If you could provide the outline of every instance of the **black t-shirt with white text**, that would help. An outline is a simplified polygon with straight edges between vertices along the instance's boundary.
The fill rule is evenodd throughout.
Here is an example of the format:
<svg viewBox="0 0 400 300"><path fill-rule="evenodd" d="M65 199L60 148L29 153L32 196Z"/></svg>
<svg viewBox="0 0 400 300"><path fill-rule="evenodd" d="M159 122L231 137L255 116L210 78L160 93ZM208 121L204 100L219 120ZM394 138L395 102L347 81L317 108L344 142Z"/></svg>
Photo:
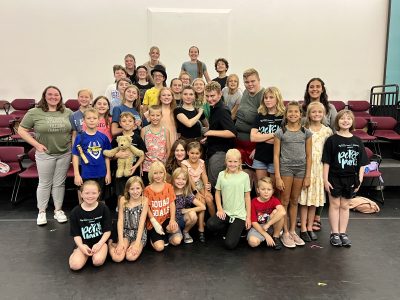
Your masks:
<svg viewBox="0 0 400 300"><path fill-rule="evenodd" d="M368 164L368 160L363 143L362 143L361 139L355 136L348 137L344 137L337 134L334 134L327 139L324 145L322 160L323 163L329 164L329 174L336 176L349 176L358 174L361 167Z"/></svg>
<svg viewBox="0 0 400 300"><path fill-rule="evenodd" d="M80 205L75 207L71 212L70 219L70 235L74 237L79 236L82 238L83 243L89 246L90 248L100 240L105 232L111 231L111 223L112 221L110 212L107 206L103 203L99 202L97 207L91 211L87 211L83 209Z"/></svg>
<svg viewBox="0 0 400 300"><path fill-rule="evenodd" d="M258 114L256 119L253 125L253 128L257 128L260 133L265 134L269 134L274 133L281 127L283 116L277 116L270 114L264 115ZM255 159L264 163L267 164L273 163L273 151L274 145L264 142L260 142L256 144L256 148L254 159Z"/></svg>

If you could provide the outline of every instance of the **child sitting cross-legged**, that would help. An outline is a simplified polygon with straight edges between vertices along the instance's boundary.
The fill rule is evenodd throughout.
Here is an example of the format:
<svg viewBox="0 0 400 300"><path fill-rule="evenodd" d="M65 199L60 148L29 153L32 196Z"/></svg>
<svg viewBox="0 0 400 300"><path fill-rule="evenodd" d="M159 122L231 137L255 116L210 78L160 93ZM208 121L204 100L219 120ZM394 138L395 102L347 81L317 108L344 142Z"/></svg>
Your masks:
<svg viewBox="0 0 400 300"><path fill-rule="evenodd" d="M252 227L249 231L247 237L248 243L251 247L255 247L259 246L261 242L265 241L268 246L272 247L276 250L280 250L282 246L279 236L284 224L284 217L286 212L280 201L275 197L273 195L274 191L272 178L264 177L258 180L258 187L257 189L259 196L253 199L251 203L251 217ZM272 238L269 232L270 227L274 228Z"/></svg>

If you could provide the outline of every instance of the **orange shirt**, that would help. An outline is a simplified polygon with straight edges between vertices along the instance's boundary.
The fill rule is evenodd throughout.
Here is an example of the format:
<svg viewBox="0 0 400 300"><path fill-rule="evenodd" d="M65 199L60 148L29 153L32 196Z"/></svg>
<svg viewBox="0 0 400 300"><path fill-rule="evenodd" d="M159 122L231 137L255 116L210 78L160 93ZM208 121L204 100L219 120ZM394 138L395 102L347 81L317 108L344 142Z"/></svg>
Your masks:
<svg viewBox="0 0 400 300"><path fill-rule="evenodd" d="M170 203L175 201L176 197L172 185L168 183L164 183L164 187L162 191L157 193L152 190L151 186L147 186L144 191L144 195L148 198L149 207L154 217L158 223L162 224L166 219L170 218ZM152 224L148 219L147 226L148 231L153 228Z"/></svg>

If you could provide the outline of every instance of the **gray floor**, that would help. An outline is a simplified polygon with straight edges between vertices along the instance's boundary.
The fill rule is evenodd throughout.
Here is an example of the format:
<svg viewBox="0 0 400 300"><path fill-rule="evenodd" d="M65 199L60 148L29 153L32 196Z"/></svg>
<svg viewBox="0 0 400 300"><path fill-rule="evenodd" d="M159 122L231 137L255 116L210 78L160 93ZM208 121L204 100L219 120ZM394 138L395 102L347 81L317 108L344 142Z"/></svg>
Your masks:
<svg viewBox="0 0 400 300"><path fill-rule="evenodd" d="M242 241L238 249L231 251L224 250L220 236L209 236L206 245L198 243L167 248L165 252L158 253L146 248L140 260L134 263L115 264L109 260L100 269L89 265L79 272L70 272L67 261L73 247L68 224L61 225L50 219L47 226L39 227L35 225L36 211L34 201L29 199L13 209L9 204L9 198L1 197L0 210L0 299L188 299L329 299L398 299L400 271L400 240L397 233L400 223L400 189L385 190L387 201L379 214L371 215L351 214L349 233L354 245L350 249L330 247L328 240L329 230L325 213L319 241L294 250L273 251L264 247L252 250ZM67 200L65 206L68 214L74 203ZM73 195L66 195L72 199Z"/></svg>

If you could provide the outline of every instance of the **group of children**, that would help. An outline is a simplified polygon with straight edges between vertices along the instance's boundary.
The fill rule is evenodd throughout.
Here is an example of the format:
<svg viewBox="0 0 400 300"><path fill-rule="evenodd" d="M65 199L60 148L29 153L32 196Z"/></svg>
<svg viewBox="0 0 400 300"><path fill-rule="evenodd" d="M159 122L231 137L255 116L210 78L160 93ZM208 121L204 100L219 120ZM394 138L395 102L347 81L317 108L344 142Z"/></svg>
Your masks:
<svg viewBox="0 0 400 300"><path fill-rule="evenodd" d="M250 133L250 139L257 144L252 167L256 172L255 189L258 195L251 200L251 182L248 173L242 169L241 154L233 145L235 134L232 117L221 98L221 86L213 81L206 86L204 82L196 87L181 85L179 105L175 97L180 88L161 87L157 95L157 104L153 103L151 94L145 103L140 101L140 90L133 84L121 89L122 101L112 109L107 97L97 97L90 108L92 93L88 90L80 90L77 97L82 107L70 117L74 130L72 151L76 185L80 186L81 204L71 212L71 232L77 247L70 257L70 268L76 270L81 269L91 255L94 265L101 265L109 254L115 262L137 260L148 240L155 251L162 251L169 244L193 243L190 231L196 224L200 243L206 241L205 230L222 233L226 248L234 249L245 232L249 246L256 247L263 242L277 250L283 247L294 248L318 238L312 227L316 210L325 204L325 190L330 195L329 221L332 229L330 241L333 246L352 246L346 231L349 217L348 201L359 188L363 178L363 166L368 163L362 142L351 134L354 127L354 115L346 109L338 113L334 122L335 135L325 124L326 107L319 101L311 102L303 115L301 104L294 101L284 106L280 90L274 87L265 89L256 120ZM115 175L114 161L131 157L129 151L119 151L110 156L107 151L118 146L117 136L128 136L135 151L130 171ZM115 182L115 192L118 197L118 217L116 231L111 238L111 222L110 211L99 199L104 186ZM166 79L165 71L155 66L151 72L156 85ZM300 235L296 233L298 205L300 203ZM234 87L236 78L228 76L226 85ZM187 141L181 143L178 137ZM121 78L115 86L120 86Z"/></svg>

